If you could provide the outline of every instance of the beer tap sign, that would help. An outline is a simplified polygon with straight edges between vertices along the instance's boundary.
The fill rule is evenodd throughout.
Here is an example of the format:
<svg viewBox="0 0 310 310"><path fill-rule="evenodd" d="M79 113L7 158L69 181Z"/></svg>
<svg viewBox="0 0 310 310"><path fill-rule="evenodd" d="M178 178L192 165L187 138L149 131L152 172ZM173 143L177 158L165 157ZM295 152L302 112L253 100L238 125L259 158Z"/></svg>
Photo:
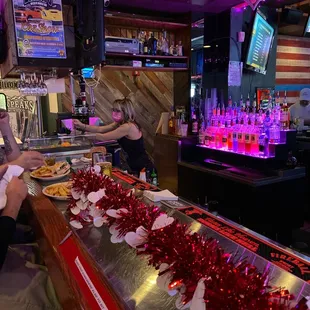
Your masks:
<svg viewBox="0 0 310 310"><path fill-rule="evenodd" d="M254 12L260 3L261 2L265 0L244 0L244 2L248 4L252 9Z"/></svg>

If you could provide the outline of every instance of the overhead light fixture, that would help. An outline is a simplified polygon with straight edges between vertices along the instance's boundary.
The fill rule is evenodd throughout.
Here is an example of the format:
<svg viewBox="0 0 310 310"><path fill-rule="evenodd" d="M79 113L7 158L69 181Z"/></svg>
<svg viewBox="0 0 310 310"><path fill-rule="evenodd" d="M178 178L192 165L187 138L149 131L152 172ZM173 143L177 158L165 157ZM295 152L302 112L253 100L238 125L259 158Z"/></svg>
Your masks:
<svg viewBox="0 0 310 310"><path fill-rule="evenodd" d="M195 50L193 49L195 48L191 48L191 51Z"/></svg>
<svg viewBox="0 0 310 310"><path fill-rule="evenodd" d="M204 48L211 48L211 45L204 45Z"/></svg>

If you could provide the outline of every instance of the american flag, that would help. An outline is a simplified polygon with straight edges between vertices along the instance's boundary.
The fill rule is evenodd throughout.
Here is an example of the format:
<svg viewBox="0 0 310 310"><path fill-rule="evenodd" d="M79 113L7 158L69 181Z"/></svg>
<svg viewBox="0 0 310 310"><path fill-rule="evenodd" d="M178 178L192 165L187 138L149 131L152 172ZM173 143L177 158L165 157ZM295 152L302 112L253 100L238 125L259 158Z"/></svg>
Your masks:
<svg viewBox="0 0 310 310"><path fill-rule="evenodd" d="M310 38L283 36L279 35L278 38L276 72L276 90L280 92L280 96L283 97L285 89L287 91L288 103L293 104L299 101L299 93L302 88L310 88Z"/></svg>

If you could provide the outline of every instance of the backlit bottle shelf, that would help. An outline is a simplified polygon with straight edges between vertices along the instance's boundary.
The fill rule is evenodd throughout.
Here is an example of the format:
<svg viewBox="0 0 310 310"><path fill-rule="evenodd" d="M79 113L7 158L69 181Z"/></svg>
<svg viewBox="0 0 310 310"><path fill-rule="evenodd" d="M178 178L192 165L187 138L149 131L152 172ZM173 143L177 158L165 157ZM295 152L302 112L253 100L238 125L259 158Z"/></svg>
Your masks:
<svg viewBox="0 0 310 310"><path fill-rule="evenodd" d="M203 148L215 151L224 152L232 154L238 155L255 158L262 159L268 159L275 158L275 156L273 155L264 156L264 155L249 154L245 153L237 152L223 148L215 148L204 145L199 145L198 143L197 147Z"/></svg>

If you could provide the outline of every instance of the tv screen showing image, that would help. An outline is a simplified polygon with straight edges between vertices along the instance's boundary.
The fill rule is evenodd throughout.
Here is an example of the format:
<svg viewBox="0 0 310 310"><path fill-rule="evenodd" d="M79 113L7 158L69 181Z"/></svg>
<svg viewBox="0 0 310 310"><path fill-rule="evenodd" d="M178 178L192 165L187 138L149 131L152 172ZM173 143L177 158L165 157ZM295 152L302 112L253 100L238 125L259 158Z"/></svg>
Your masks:
<svg viewBox="0 0 310 310"><path fill-rule="evenodd" d="M304 35L306 37L310 37L310 15L309 15L306 25Z"/></svg>
<svg viewBox="0 0 310 310"><path fill-rule="evenodd" d="M266 74L268 61L270 53L272 46L274 35L275 30L258 11L255 16L250 43L246 60L246 68L250 69L254 71L262 74Z"/></svg>

